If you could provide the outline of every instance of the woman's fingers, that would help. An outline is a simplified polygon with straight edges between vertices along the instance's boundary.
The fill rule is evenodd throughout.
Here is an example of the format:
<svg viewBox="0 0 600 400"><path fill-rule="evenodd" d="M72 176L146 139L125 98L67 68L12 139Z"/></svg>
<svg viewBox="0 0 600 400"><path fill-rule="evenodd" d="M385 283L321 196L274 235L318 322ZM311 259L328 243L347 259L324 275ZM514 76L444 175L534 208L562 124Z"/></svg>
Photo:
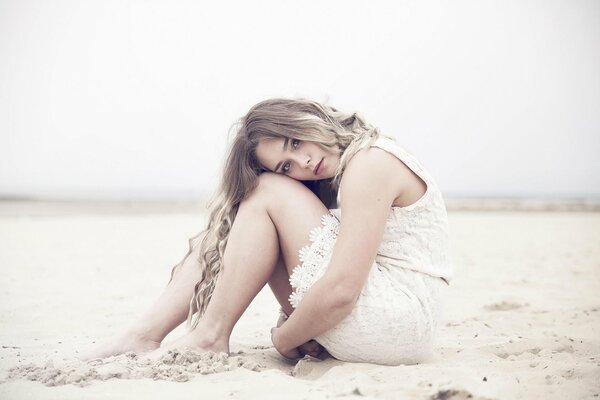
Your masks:
<svg viewBox="0 0 600 400"><path fill-rule="evenodd" d="M311 340L298 347L301 353L305 355L309 355L313 357L317 357L323 351L323 347L320 344L313 340Z"/></svg>
<svg viewBox="0 0 600 400"><path fill-rule="evenodd" d="M273 327L271 330L271 339L275 347L280 354L287 358L292 359L300 358L306 355L317 358L321 354L324 349L321 345L314 340L311 340L301 345L296 348L289 350L284 350L280 348L277 338L277 332L279 327Z"/></svg>
<svg viewBox="0 0 600 400"><path fill-rule="evenodd" d="M291 360L295 360L303 357L303 354L296 348L284 353L281 353L283 356Z"/></svg>
<svg viewBox="0 0 600 400"><path fill-rule="evenodd" d="M287 318L282 314L280 314L277 322L276 325L277 328L281 327L285 322Z"/></svg>
<svg viewBox="0 0 600 400"><path fill-rule="evenodd" d="M303 356L297 348L289 349L290 350L285 350L281 348L278 339L277 341L278 333L278 328L274 326L271 330L271 339L273 343L276 350L283 356L289 359L295 359L300 358Z"/></svg>

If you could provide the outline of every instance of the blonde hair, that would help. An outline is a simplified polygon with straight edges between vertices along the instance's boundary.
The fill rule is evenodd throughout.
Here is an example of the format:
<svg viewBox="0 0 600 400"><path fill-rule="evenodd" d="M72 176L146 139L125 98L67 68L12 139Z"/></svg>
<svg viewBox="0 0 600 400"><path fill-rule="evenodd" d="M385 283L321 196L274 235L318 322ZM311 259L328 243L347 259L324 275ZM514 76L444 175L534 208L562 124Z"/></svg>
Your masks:
<svg viewBox="0 0 600 400"><path fill-rule="evenodd" d="M195 286L187 321L189 329L195 329L212 296L218 275L224 266L222 261L230 230L235 219L240 202L258 185L258 177L265 169L256 158L256 149L260 140L264 138L287 138L313 142L326 148L338 146L340 153L340 161L333 178L321 181L317 194L326 205L334 198L344 170L350 159L361 149L367 147L380 136L378 128L369 125L356 113L343 113L330 106L303 99L272 98L261 102L253 106L232 128L236 128L236 133L227 156L221 181L216 194L207 206L210 211L206 229L189 240L189 249L182 261L173 267L169 283L173 278L175 272L199 244L201 277Z"/></svg>

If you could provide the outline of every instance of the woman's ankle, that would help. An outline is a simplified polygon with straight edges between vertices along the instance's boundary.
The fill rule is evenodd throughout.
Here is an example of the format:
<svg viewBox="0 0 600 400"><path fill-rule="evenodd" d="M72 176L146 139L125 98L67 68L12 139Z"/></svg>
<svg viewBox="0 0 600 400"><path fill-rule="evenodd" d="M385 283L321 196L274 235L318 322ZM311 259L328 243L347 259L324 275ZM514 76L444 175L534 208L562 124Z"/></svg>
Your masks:
<svg viewBox="0 0 600 400"><path fill-rule="evenodd" d="M221 351L228 352L230 335L226 332L217 329L213 326L206 327L200 324L188 333L198 347L208 349L217 349Z"/></svg>
<svg viewBox="0 0 600 400"><path fill-rule="evenodd" d="M126 330L125 335L135 341L144 342L149 342L156 343L160 344L166 335L161 334L153 331L140 325L134 325Z"/></svg>

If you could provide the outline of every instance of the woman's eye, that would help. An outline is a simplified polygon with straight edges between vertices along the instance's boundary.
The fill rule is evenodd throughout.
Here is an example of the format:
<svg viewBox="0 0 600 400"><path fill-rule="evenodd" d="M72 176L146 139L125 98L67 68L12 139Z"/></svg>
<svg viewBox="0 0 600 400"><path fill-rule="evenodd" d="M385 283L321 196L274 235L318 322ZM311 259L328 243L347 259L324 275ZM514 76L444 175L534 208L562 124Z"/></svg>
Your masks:
<svg viewBox="0 0 600 400"><path fill-rule="evenodd" d="M301 141L297 139L293 139L292 141L292 145L295 149L296 148L299 146L300 142Z"/></svg>
<svg viewBox="0 0 600 400"><path fill-rule="evenodd" d="M289 171L290 167L290 163L288 162L286 162L282 168L282 170L285 174L286 173Z"/></svg>

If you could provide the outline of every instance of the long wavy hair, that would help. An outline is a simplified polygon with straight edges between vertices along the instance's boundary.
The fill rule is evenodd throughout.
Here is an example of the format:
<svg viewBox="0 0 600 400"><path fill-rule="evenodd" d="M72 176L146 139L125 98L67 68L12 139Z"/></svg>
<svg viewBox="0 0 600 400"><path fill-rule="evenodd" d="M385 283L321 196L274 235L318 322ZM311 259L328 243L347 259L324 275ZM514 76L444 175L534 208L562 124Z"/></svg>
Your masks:
<svg viewBox="0 0 600 400"><path fill-rule="evenodd" d="M199 245L199 263L201 270L200 280L196 283L190 305L187 323L189 329L195 329L212 296L219 273L224 268L223 257L231 228L241 202L258 185L258 176L266 170L256 158L256 147L262 138L287 138L313 142L325 148L339 147L340 161L333 178L319 181L316 187L305 182L328 207L334 204L341 177L349 160L361 149L367 147L380 136L379 129L370 125L356 113L344 113L330 106L304 99L295 99L273 98L261 102L253 106L232 128L236 133L226 158L223 174L217 191L206 207L210 210L206 229L190 239L188 252L181 262L173 267L169 282L193 250Z"/></svg>

